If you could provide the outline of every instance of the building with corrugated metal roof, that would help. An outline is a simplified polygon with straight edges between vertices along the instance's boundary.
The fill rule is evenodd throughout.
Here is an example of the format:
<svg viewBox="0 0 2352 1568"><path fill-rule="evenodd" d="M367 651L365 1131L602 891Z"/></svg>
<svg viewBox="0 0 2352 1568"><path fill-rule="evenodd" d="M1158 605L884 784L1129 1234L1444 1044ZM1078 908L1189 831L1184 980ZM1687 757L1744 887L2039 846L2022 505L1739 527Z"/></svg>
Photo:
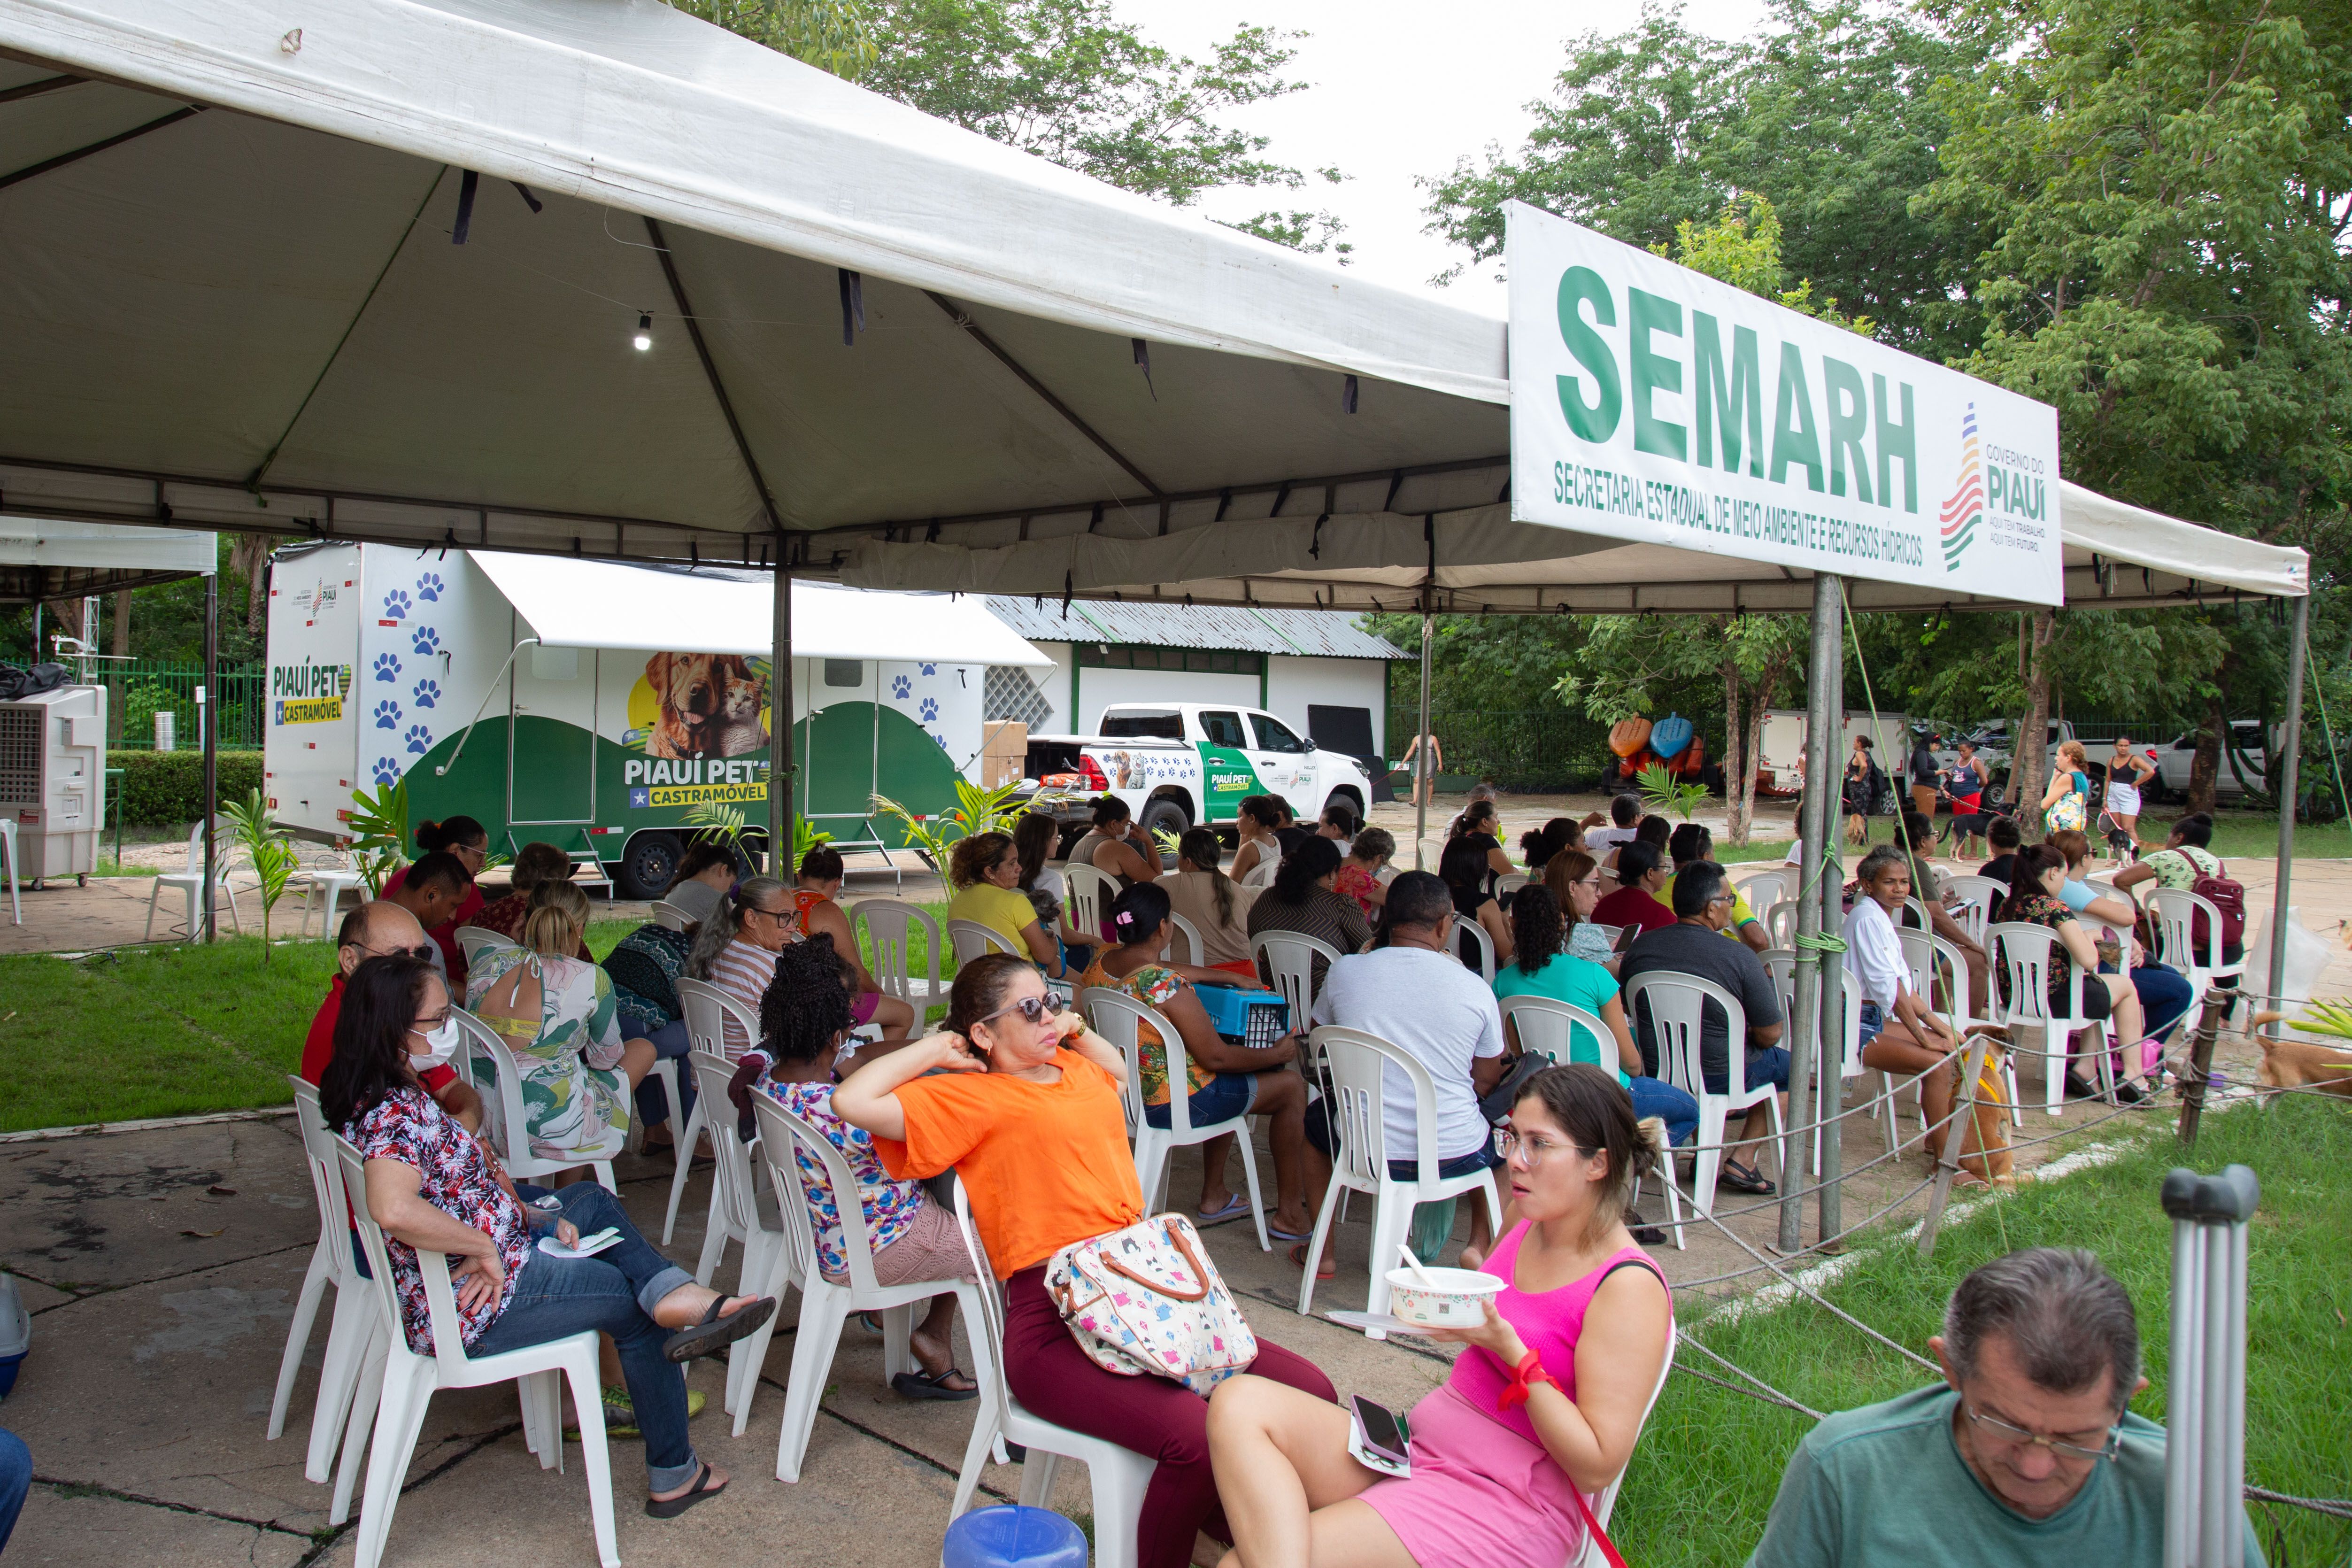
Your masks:
<svg viewBox="0 0 2352 1568"><path fill-rule="evenodd" d="M1031 731L1095 733L1105 707L1123 703L1226 702L1269 710L1321 746L1360 756L1384 756L1388 665L1408 657L1403 650L1363 628L1353 613L992 596L986 601L992 614L1056 661L1054 670L991 669L984 716L1025 721Z"/></svg>

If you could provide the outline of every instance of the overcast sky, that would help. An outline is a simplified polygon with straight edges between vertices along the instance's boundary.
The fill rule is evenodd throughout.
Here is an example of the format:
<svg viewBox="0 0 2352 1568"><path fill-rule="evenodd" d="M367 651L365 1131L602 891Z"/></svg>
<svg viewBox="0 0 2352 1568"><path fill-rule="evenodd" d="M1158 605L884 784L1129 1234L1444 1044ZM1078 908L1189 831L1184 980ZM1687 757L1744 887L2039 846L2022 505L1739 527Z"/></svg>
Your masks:
<svg viewBox="0 0 2352 1568"><path fill-rule="evenodd" d="M1298 193L1238 189L1204 197L1200 211L1231 220L1279 205L1328 209L1346 221L1358 271L1389 284L1415 288L1467 256L1422 231L1427 197L1413 179L1444 174L1461 155L1480 156L1490 142L1516 151L1532 123L1524 106L1546 94L1565 58L1565 40L1587 31L1620 32L1638 21L1640 0L1592 0L1575 5L1529 0L1474 0L1451 7L1378 0L1118 0L1120 15L1140 23L1151 40L1197 58L1243 23L1307 32L1287 70L1310 89L1241 111L1235 122L1273 138L1267 156L1306 170L1334 164L1354 177L1340 186L1315 183ZM1689 0L1685 19L1694 27L1727 38L1752 30L1766 14L1760 0ZM1460 304L1502 316L1504 296L1487 267L1469 271L1444 292Z"/></svg>

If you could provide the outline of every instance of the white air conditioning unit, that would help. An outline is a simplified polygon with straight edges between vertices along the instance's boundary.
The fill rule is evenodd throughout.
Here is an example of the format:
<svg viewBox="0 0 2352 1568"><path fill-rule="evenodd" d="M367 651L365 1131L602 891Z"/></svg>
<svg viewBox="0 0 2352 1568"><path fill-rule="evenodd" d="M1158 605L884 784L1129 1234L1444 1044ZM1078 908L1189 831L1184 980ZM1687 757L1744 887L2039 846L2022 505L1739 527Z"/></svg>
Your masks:
<svg viewBox="0 0 2352 1568"><path fill-rule="evenodd" d="M94 871L102 818L108 693L102 685L68 685L0 703L0 811L16 823L16 846L22 863L10 870L38 884L44 879L87 876Z"/></svg>

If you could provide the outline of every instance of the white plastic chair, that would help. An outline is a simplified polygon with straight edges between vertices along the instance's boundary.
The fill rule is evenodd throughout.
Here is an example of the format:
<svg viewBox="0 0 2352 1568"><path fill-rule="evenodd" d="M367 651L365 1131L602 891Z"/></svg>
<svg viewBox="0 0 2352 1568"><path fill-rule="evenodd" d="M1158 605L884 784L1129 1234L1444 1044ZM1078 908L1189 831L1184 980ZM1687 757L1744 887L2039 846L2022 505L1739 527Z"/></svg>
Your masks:
<svg viewBox="0 0 2352 1568"><path fill-rule="evenodd" d="M954 1293L966 1318L976 1362L990 1359L980 1348L983 1313L981 1288L971 1280L940 1279L884 1286L874 1277L872 1244L854 1174L845 1156L810 1123L762 1093L752 1098L762 1154L773 1190L802 1201L781 1203L802 1295L777 1454L777 1479L797 1482L843 1328L852 1312L879 1313L884 1328L883 1381L886 1386L900 1373L919 1370L909 1347L914 1307L941 1294ZM846 1281L828 1280L817 1268L813 1214L796 1164L803 1154L816 1161L833 1194L850 1276ZM964 1459L967 1472L983 1460L995 1433L982 1398L975 1405L973 1426ZM738 1435L749 1405L749 1383L742 1409L737 1413Z"/></svg>
<svg viewBox="0 0 2352 1568"><path fill-rule="evenodd" d="M459 1063L461 1073L479 1092L484 1104L484 1132L489 1136L506 1171L515 1180L529 1180L584 1166L591 1167L601 1185L618 1195L612 1163L625 1149L627 1128L609 1128L600 1145L569 1153L561 1159L544 1159L533 1154L519 1070L505 1039L468 1011L452 1005L450 1015L460 1029ZM492 1079L486 1085L470 1066L478 1062L488 1063Z"/></svg>
<svg viewBox="0 0 2352 1568"><path fill-rule="evenodd" d="M2044 1112L2059 1116L2063 1104L2063 1079L2074 1033L2091 1028L2099 1034L2093 1051L2104 1097L2113 1100L2113 1071L2107 1045L2109 1026L2083 1016L2084 970L2056 948L2057 935L2051 928L2028 922L1995 922L1987 930L1996 976L2006 970L2011 994L2004 1003L1996 980L1989 1001L2000 1023L2011 1028L2011 1054L2040 1057L2044 1071ZM2049 1004L2048 972L2053 963L2064 963L2069 970L2064 1013L2053 1014ZM2042 1028L2042 1046L2038 1049L2019 1044L2015 1035L2021 1026Z"/></svg>
<svg viewBox="0 0 2352 1568"><path fill-rule="evenodd" d="M1598 1043L1597 1060L1602 1070L1614 1076L1622 1070L1615 1037L1603 1020L1585 1009L1548 997L1522 994L1502 999L1499 1009L1507 1029L1515 1029L1520 1048L1541 1056L1559 1066L1571 1062L1572 1028L1582 1026ZM1677 1249L1687 1249L1671 1152L1662 1149L1655 1163L1670 1208L1670 1225ZM1633 1196L1639 1200L1641 1177L1637 1173Z"/></svg>
<svg viewBox="0 0 2352 1568"><path fill-rule="evenodd" d="M467 925L457 928L454 935L469 969L482 954L506 948L518 947L519 943L503 933L486 928Z"/></svg>
<svg viewBox="0 0 2352 1568"><path fill-rule="evenodd" d="M2010 895L2009 884L1979 874L1950 877L1947 884L1947 892L1957 896L1957 902L1948 910L1971 940L1983 944L1986 931L2001 902Z"/></svg>
<svg viewBox="0 0 2352 1568"><path fill-rule="evenodd" d="M16 818L11 816L0 816L0 863L5 866L5 879L12 908L13 923L22 926L21 906L17 875L18 858ZM151 897L151 931L152 900Z"/></svg>
<svg viewBox="0 0 2352 1568"><path fill-rule="evenodd" d="M1859 1001L1852 976L1843 976L1838 993L1841 1013L1837 1056L1840 1069L1834 1076L1822 1073L1819 1066L1830 1054L1817 1048L1813 1127L1811 1141L1811 1170L1815 1176L1822 1173L1826 1120L1843 1107L1844 1081L1862 1075ZM1759 955L1774 983L1788 1031L1783 1040L1791 1039L1797 1015L1796 953L1791 950L1771 949Z"/></svg>
<svg viewBox="0 0 2352 1568"><path fill-rule="evenodd" d="M1064 868L1067 891L1063 918L1067 929L1097 943L1102 941L1102 930L1108 912L1119 889L1115 880L1091 865L1073 862Z"/></svg>
<svg viewBox="0 0 2352 1568"><path fill-rule="evenodd" d="M919 1022L928 1007L947 1002L951 988L941 978L943 946L939 924L926 910L900 900L876 898L859 900L845 911L854 931L863 923L871 955L870 970L884 994L911 1005ZM926 933L927 975L919 979L910 973L911 930L919 924Z"/></svg>
<svg viewBox="0 0 2352 1568"><path fill-rule="evenodd" d="M1315 959L1321 958L1328 976L1328 966L1342 956L1339 950L1318 938L1293 931L1266 931L1251 939L1252 953L1263 974L1269 978L1270 988L1280 994L1288 1006L1290 1029L1301 1032L1307 1026L1319 991L1315 982Z"/></svg>
<svg viewBox="0 0 2352 1568"><path fill-rule="evenodd" d="M1601 933L1608 945L1613 952L1627 927L1621 925L1610 925L1598 922L1590 922L1594 924L1596 930Z"/></svg>
<svg viewBox="0 0 2352 1568"><path fill-rule="evenodd" d="M296 874L302 885L304 896L299 936L308 937L313 910L320 911L320 938L331 934L341 900L345 892L357 892L364 887L364 879L352 864L348 851L331 850L323 861L301 867Z"/></svg>
<svg viewBox="0 0 2352 1568"><path fill-rule="evenodd" d="M1752 910L1768 910L1774 904L1790 900L1794 890L1794 874L1785 869L1770 869L1748 877L1745 881L1735 884L1736 890L1747 899Z"/></svg>
<svg viewBox="0 0 2352 1568"><path fill-rule="evenodd" d="M1122 1094L1137 1174L1147 1213L1156 1212L1173 1148L1196 1145L1225 1133L1234 1133L1244 1168L1250 1207L1262 1251L1270 1251L1247 1111L1217 1122L1195 1125L1191 1119L1185 1085L1189 1083L1188 1058L1177 1026L1158 1010L1118 990L1091 985L1079 993L1077 1000L1097 1031L1120 1049L1127 1068ZM1164 1129L1150 1126L1141 1097L1142 1069L1139 1026L1147 1024L1159 1035L1165 1058L1170 1126Z"/></svg>
<svg viewBox="0 0 2352 1568"><path fill-rule="evenodd" d="M687 1058L697 1079L701 1102L726 1110L707 1127L714 1147L713 1200L695 1276L698 1284L709 1286L730 1240L742 1247L737 1294L782 1300L788 1285L803 1284L801 1256L793 1247L790 1226L772 1184L766 1191L757 1180L755 1156L740 1140L727 1092L735 1064L716 1053L697 1048ZM753 1393L775 1325L774 1315L730 1351L722 1406L734 1417L733 1434L740 1436L747 1425Z"/></svg>
<svg viewBox="0 0 2352 1568"><path fill-rule="evenodd" d="M1143 1499L1156 1468L1156 1460L1108 1441L1053 1424L1027 1411L1010 1394L1003 1370L1004 1310L1002 1291L971 1216L966 1193L960 1183L955 1191L955 1216L978 1275L980 1312L967 1321L982 1394L973 1429L951 1506L950 1522L970 1506L991 1448L1004 1440L1025 1448L1018 1500L1024 1506L1043 1508L1049 1503L1060 1461L1067 1458L1087 1465L1091 1485L1095 1568L1133 1568L1138 1559L1137 1535Z"/></svg>
<svg viewBox="0 0 2352 1568"><path fill-rule="evenodd" d="M603 1568L620 1568L600 1382L598 1336L593 1330L490 1356L471 1356L465 1350L446 1254L420 1248L416 1252L430 1317L436 1353L423 1356L408 1349L385 1238L366 1205L362 1155L347 1141L336 1136L332 1142L373 1275L372 1353L361 1382L343 1445L347 1469L364 1446L371 1448L354 1555L355 1568L378 1568L416 1438L435 1391L517 1381L523 1408L526 1440L544 1468L562 1468L562 1380L568 1380L580 1432L596 1547Z"/></svg>
<svg viewBox="0 0 2352 1568"><path fill-rule="evenodd" d="M1772 948L1793 950L1795 937L1797 933L1800 906L1795 900L1784 900L1771 904L1763 917L1769 941Z"/></svg>
<svg viewBox="0 0 2352 1568"><path fill-rule="evenodd" d="M367 1354L372 1310L368 1281L358 1273L352 1250L351 1208L347 1207L341 1170L321 1112L318 1089L295 1075L288 1075L295 1098L295 1117L320 1217L320 1232L289 1326L269 1415L268 1438L280 1437L292 1391L326 1287L335 1287L336 1300L320 1373L304 1470L307 1479L322 1484L330 1481L337 1448Z"/></svg>
<svg viewBox="0 0 2352 1568"><path fill-rule="evenodd" d="M197 907L206 880L203 825L201 821L191 827L185 870L160 873L152 882L143 941L152 941L153 920L161 892L169 887L184 895L186 941L194 942L201 937ZM234 868L235 855L231 824L217 816L214 820L215 846L219 857L218 864L211 868L213 884L226 897L234 929L241 934L241 921L228 873ZM13 832L9 847L10 886L14 889L17 865Z"/></svg>
<svg viewBox="0 0 2352 1568"><path fill-rule="evenodd" d="M1964 1040L1970 1027L1992 1020L1975 1017L1969 1010L1968 972L1964 957L1954 943L1931 932L1898 931L1908 973L1908 984L1915 994L1932 1002L1931 982L1942 981L1954 1005L1937 1011L1950 1022L1958 1037ZM2023 1126L2013 1058L2005 1052L2000 1062L2014 1125ZM1926 1131L1924 1104L1920 1110L1922 1128ZM1891 1079L1886 1083L1891 1096Z"/></svg>
<svg viewBox="0 0 2352 1568"><path fill-rule="evenodd" d="M1612 1517L1614 1501L1633 1459L1630 1453L1626 1465L1598 1494L1584 1494L1594 1521L1604 1531ZM1677 1334L1670 1331L1663 1363L1637 1428L1634 1452L1638 1453L1639 1436L1654 1406L1673 1369ZM1580 1551L1565 1568L1605 1568L1607 1560L1589 1531Z"/></svg>
<svg viewBox="0 0 2352 1568"><path fill-rule="evenodd" d="M730 1016L750 1041L759 1038L759 1020L730 994L710 984L682 976L676 983L689 1040L689 1061L693 1051L709 1052L731 1062L741 1053L729 1053L725 1023ZM666 1247L672 1240L677 1215L690 1175L693 1152L708 1128L708 1100L698 1091L696 1105L672 1137L678 1154L666 1209L662 1240ZM715 1182L710 1201L711 1223L716 1223L720 1200ZM673 1094L672 1107L679 1103Z"/></svg>
<svg viewBox="0 0 2352 1568"><path fill-rule="evenodd" d="M1026 959L1032 955L1018 949L998 931L980 922L962 919L950 919L946 921L947 936L960 967L991 952L1002 952Z"/></svg>
<svg viewBox="0 0 2352 1568"><path fill-rule="evenodd" d="M1491 986L1496 974L1496 951L1492 939L1476 921L1466 918L1457 918L1454 922L1456 939L1453 954L1467 968L1475 967L1483 981ZM1460 943L1465 940L1469 941L1477 952L1477 961L1475 966L1463 955Z"/></svg>
<svg viewBox="0 0 2352 1568"><path fill-rule="evenodd" d="M2149 900L2158 939L2158 960L2189 978L2193 988L2192 1011L2219 979L2241 977L2245 965L2242 958L2234 963L2223 962L2221 914L2210 900L2187 889L2154 889ZM2207 940L2200 953L2194 940L2195 921L2200 913L2205 921Z"/></svg>
<svg viewBox="0 0 2352 1568"><path fill-rule="evenodd" d="M1448 1179L1439 1175L1433 1083L1427 1067L1409 1052L1370 1033L1328 1025L1312 1030L1308 1048L1323 1060L1329 1083L1329 1129L1338 1145L1332 1175L1307 1247L1297 1310L1302 1316L1310 1312L1317 1271L1341 1194L1354 1190L1375 1197L1367 1313L1386 1314L1391 1301L1387 1273L1410 1228L1413 1209L1422 1203L1441 1202L1475 1190L1484 1194L1495 1234L1501 1235L1501 1203L1492 1167ZM1390 1173L1385 1122L1384 1074L1391 1068L1403 1074L1414 1104L1416 1179L1400 1180ZM1385 1338L1385 1331L1373 1329L1367 1337Z"/></svg>
<svg viewBox="0 0 2352 1568"><path fill-rule="evenodd" d="M1202 934L1196 925L1185 917L1171 911L1169 918L1183 945L1181 957L1171 952L1177 962L1196 967L1203 964L1206 950Z"/></svg>
<svg viewBox="0 0 2352 1568"><path fill-rule="evenodd" d="M1503 875L1496 879L1494 892L1498 900L1517 890L1536 879L1531 874L1524 872L1515 872Z"/></svg>
<svg viewBox="0 0 2352 1568"><path fill-rule="evenodd" d="M1769 1108L1774 1150L1781 1149L1784 1125L1776 1089L1769 1083L1750 1088L1745 1083L1747 1027L1742 1004L1721 986L1696 976L1668 971L1654 971L1638 975L1625 984L1622 1001L1630 1020L1639 1017L1639 1007L1646 1000L1664 1079L1685 1089L1699 1102L1700 1117L1693 1174L1695 1205L1702 1215L1712 1213L1726 1125L1730 1115L1761 1103ZM1725 1012L1727 1027L1726 1093L1715 1094L1706 1089L1702 1067L1702 1029L1705 1008L1710 1003Z"/></svg>
<svg viewBox="0 0 2352 1568"><path fill-rule="evenodd" d="M650 908L649 916L652 922L665 929L676 931L684 931L698 922L686 909L664 899L654 901Z"/></svg>
<svg viewBox="0 0 2352 1568"><path fill-rule="evenodd" d="M1262 848L1260 859L1238 880L1241 886L1261 889L1269 888L1273 885L1280 863L1279 857L1265 853Z"/></svg>

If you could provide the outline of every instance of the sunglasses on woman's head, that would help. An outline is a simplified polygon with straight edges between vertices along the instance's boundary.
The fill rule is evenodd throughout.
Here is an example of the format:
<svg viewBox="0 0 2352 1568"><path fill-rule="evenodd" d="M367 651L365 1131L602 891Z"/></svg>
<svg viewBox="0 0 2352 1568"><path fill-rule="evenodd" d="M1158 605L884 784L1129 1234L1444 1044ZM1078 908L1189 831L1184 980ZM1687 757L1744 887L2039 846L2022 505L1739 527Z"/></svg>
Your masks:
<svg viewBox="0 0 2352 1568"><path fill-rule="evenodd" d="M1055 1014L1055 1005L1050 996L1032 995L1023 998L983 1017L978 1023L987 1023L1010 1013L1018 1012L1025 1021L1034 1026L1041 1026Z"/></svg>

